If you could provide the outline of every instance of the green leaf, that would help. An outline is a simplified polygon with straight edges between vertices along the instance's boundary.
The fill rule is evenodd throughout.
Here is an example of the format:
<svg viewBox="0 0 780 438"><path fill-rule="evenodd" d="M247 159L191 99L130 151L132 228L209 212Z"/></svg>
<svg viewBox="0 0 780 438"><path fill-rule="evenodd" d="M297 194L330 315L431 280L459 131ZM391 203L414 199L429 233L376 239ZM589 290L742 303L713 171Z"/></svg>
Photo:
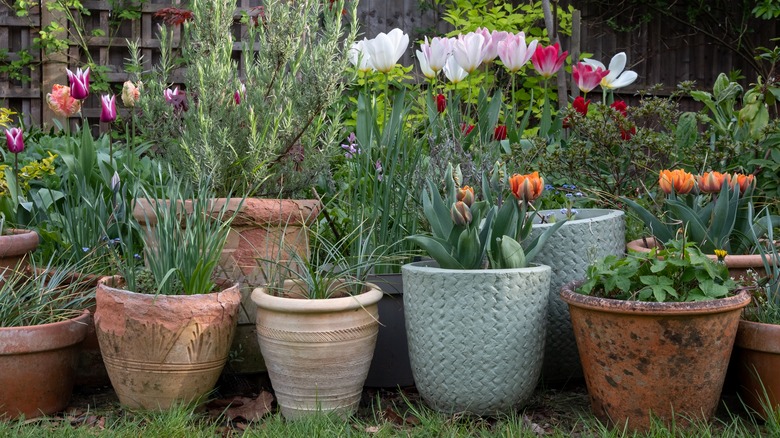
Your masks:
<svg viewBox="0 0 780 438"><path fill-rule="evenodd" d="M527 266L527 262L522 245L512 238L508 236L504 236L498 239L501 250L501 267L506 269L513 268L522 268Z"/></svg>
<svg viewBox="0 0 780 438"><path fill-rule="evenodd" d="M446 269L465 269L463 265L451 255L445 246L447 244L438 239L428 236L415 235L407 237L407 238L422 248L432 258L439 264L439 267Z"/></svg>
<svg viewBox="0 0 780 438"><path fill-rule="evenodd" d="M481 267L482 263L482 256L481 247L477 232L476 227L471 227L462 231L459 237L456 255L457 253L457 259L465 269L477 269Z"/></svg>
<svg viewBox="0 0 780 438"><path fill-rule="evenodd" d="M666 242L675 238L674 233L669 225L665 224L643 207L632 200L625 198L620 198L620 200L630 207L635 212L657 240L661 242Z"/></svg>

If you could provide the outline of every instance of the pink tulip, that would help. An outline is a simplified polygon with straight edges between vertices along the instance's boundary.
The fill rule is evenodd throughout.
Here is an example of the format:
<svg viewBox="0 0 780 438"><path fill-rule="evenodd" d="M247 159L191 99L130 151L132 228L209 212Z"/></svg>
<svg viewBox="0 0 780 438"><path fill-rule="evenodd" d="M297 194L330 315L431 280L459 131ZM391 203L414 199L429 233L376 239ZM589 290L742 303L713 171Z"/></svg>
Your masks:
<svg viewBox="0 0 780 438"><path fill-rule="evenodd" d="M568 53L567 50L561 53L558 42L550 46L546 47L542 46L538 46L531 59L534 67L538 74L547 79L553 76L562 67Z"/></svg>
<svg viewBox="0 0 780 438"><path fill-rule="evenodd" d="M437 73L441 71L444 67L448 58L452 52L452 47L449 39L447 38L434 37L429 44L427 37L425 37L425 42L421 46L421 50L425 55L428 62L428 66L433 72Z"/></svg>
<svg viewBox="0 0 780 438"><path fill-rule="evenodd" d="M22 129L18 128L11 128L6 130L6 134L7 144L8 149L11 153L18 154L24 150L24 144L23 133Z"/></svg>
<svg viewBox="0 0 780 438"><path fill-rule="evenodd" d="M532 57L537 48L538 41L534 40L526 45L524 32L520 32L514 35L510 34L502 41L498 43L497 49L498 55L507 70L514 73L521 69Z"/></svg>
<svg viewBox="0 0 780 438"><path fill-rule="evenodd" d="M498 55L498 44L506 39L510 34L504 31L492 31L492 33L485 28L479 28L474 32L482 34L484 38L483 47L483 63L492 63Z"/></svg>
<svg viewBox="0 0 780 438"><path fill-rule="evenodd" d="M572 72L573 78L579 89L586 94L592 90L601 83L602 78L603 78L609 74L609 70L605 70L599 67L594 67L581 61L580 63L572 67Z"/></svg>
<svg viewBox="0 0 780 438"><path fill-rule="evenodd" d="M90 70L88 66L83 72L79 67L75 73L68 69L66 70L70 82L71 96L78 100L83 100L87 98L89 94L90 78L89 80Z"/></svg>
<svg viewBox="0 0 780 438"><path fill-rule="evenodd" d="M453 55L458 65L469 74L474 71L483 63L483 45L485 40L483 35L472 32L465 35L459 35L457 40L454 45L453 50Z"/></svg>
<svg viewBox="0 0 780 438"><path fill-rule="evenodd" d="M237 106L241 103L242 99L246 94L246 88L245 84L241 83L240 87L234 93L234 101Z"/></svg>
<svg viewBox="0 0 780 438"><path fill-rule="evenodd" d="M110 123L116 120L117 116L117 113L115 101L116 97L115 95L103 95L101 98L101 110L100 121L104 123Z"/></svg>

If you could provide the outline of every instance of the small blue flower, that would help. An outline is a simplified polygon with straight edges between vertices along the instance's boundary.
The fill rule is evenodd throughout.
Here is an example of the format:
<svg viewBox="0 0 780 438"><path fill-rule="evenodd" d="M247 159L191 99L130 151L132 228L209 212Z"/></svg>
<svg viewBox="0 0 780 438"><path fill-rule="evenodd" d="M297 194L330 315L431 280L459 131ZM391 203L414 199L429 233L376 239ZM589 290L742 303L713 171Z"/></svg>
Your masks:
<svg viewBox="0 0 780 438"><path fill-rule="evenodd" d="M138 260L142 259L141 258L140 254L137 254L137 253L133 255L134 259Z"/></svg>
<svg viewBox="0 0 780 438"><path fill-rule="evenodd" d="M82 251L85 252L85 253L90 251L90 248L88 247L82 247Z"/></svg>
<svg viewBox="0 0 780 438"><path fill-rule="evenodd" d="M560 211L560 213L566 215L564 214L568 214L569 210L568 208L562 208Z"/></svg>
<svg viewBox="0 0 780 438"><path fill-rule="evenodd" d="M121 239L119 238L115 238L110 240L110 242L113 244L119 244L121 243Z"/></svg>
<svg viewBox="0 0 780 438"><path fill-rule="evenodd" d="M574 196L570 193L566 193L565 196L568 198L570 198Z"/></svg>
<svg viewBox="0 0 780 438"><path fill-rule="evenodd" d="M571 209L571 216L573 216L579 213L578 212L576 209L575 209Z"/></svg>
<svg viewBox="0 0 780 438"><path fill-rule="evenodd" d="M545 190L553 190L554 188L554 186L550 184L546 184L548 185L545 185Z"/></svg>
<svg viewBox="0 0 780 438"><path fill-rule="evenodd" d="M572 184L569 188L573 190L578 188L576 186Z"/></svg>
<svg viewBox="0 0 780 438"><path fill-rule="evenodd" d="M577 192L573 195L577 197L582 197L584 196L582 192Z"/></svg>

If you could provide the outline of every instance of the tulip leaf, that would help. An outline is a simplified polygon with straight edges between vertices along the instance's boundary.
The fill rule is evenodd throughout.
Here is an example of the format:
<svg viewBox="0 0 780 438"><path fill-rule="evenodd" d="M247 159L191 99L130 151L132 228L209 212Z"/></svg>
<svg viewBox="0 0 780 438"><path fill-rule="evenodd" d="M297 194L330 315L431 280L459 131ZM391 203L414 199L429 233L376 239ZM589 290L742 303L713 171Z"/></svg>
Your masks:
<svg viewBox="0 0 780 438"><path fill-rule="evenodd" d="M733 190L728 186L728 182L724 179L723 185L714 207L710 225L709 235L712 242L716 247L712 249L725 249L730 235L734 227L736 217L739 198L739 188L737 185Z"/></svg>
<svg viewBox="0 0 780 438"><path fill-rule="evenodd" d="M440 265L438 266L444 269L465 269L461 263L450 254L445 245L447 244L436 238L428 236L414 235L406 238L419 245L431 257Z"/></svg>
<svg viewBox="0 0 780 438"><path fill-rule="evenodd" d="M517 202L512 196L511 198L506 199L501 207L498 211L495 222L493 226L493 233L497 238L501 236L515 236L517 231Z"/></svg>
<svg viewBox="0 0 780 438"><path fill-rule="evenodd" d="M464 230L459 236L456 255L458 260L465 269L477 269L481 267L482 261L481 247L477 232L476 227L471 227Z"/></svg>
<svg viewBox="0 0 780 438"><path fill-rule="evenodd" d="M630 207L635 212L657 240L662 243L674 239L674 234L670 226L660 221L656 216L652 214L643 207L634 201L627 198L622 198L621 196L620 200Z"/></svg>
<svg viewBox="0 0 780 438"><path fill-rule="evenodd" d="M432 182L429 181L428 190L424 190L423 197L423 211L430 225L434 236L441 238L446 238L450 235L453 225L452 221L450 217L449 210L445 205L439 193L436 189Z"/></svg>
<svg viewBox="0 0 780 438"><path fill-rule="evenodd" d="M687 235L690 236L690 240L701 246L703 251L710 251L715 248L705 249L711 247L713 243L706 227L694 212L685 204L677 200L668 199L667 204L677 218L682 222L682 226Z"/></svg>
<svg viewBox="0 0 780 438"><path fill-rule="evenodd" d="M522 245L509 236L504 236L497 239L499 243L501 255L500 260L500 268L505 269L522 268L527 266L527 260Z"/></svg>

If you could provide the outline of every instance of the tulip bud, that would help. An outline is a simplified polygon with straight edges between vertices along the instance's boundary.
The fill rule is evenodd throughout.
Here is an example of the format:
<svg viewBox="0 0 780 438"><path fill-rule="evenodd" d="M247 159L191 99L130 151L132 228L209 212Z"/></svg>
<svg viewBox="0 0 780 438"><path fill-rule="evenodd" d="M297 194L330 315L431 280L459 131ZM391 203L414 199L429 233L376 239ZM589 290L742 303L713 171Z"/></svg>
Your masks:
<svg viewBox="0 0 780 438"><path fill-rule="evenodd" d="M494 134L494 140L499 141L503 140L507 138L507 127L504 125L498 125L495 127Z"/></svg>
<svg viewBox="0 0 780 438"><path fill-rule="evenodd" d="M572 104L572 108L580 114L587 115L589 105L591 101L590 99L586 100L581 96L577 96L579 97L575 98Z"/></svg>
<svg viewBox="0 0 780 438"><path fill-rule="evenodd" d="M7 144L8 149L11 153L18 154L24 150L24 144L23 133L22 129L18 128L11 128L6 130L6 134Z"/></svg>
<svg viewBox="0 0 780 438"><path fill-rule="evenodd" d="M123 85L121 97L123 104L127 107L133 107L137 103L140 98L140 92L139 88L131 81L126 81Z"/></svg>
<svg viewBox="0 0 780 438"><path fill-rule="evenodd" d="M755 179L754 175L750 174L747 175L738 173L734 173L731 178L729 182L730 186L734 187L738 186L740 190L740 194L744 195L748 189L754 187L755 183Z"/></svg>
<svg viewBox="0 0 780 438"><path fill-rule="evenodd" d="M447 106L447 102L446 98L443 94L439 93L436 97L437 111L442 114L445 110Z"/></svg>
<svg viewBox="0 0 780 438"><path fill-rule="evenodd" d="M469 206L465 202L459 201L455 202L451 208L451 217L456 226L465 226L469 224L472 220L472 215Z"/></svg>
<svg viewBox="0 0 780 438"><path fill-rule="evenodd" d="M511 191L518 200L526 202L530 202L538 198L541 194L544 188L543 179L539 176L538 172L532 172L534 173L523 175L515 174L510 179L510 185Z"/></svg>
<svg viewBox="0 0 780 438"><path fill-rule="evenodd" d="M119 175L117 171L115 171L112 177L110 184L112 191L115 193L119 190L121 182L120 176Z"/></svg>
<svg viewBox="0 0 780 438"><path fill-rule="evenodd" d="M117 116L117 113L115 100L116 96L114 95L103 95L101 98L101 110L100 121L104 123L110 123L116 120Z"/></svg>
<svg viewBox="0 0 780 438"><path fill-rule="evenodd" d="M677 194L687 194L694 188L694 178L692 174L680 169L676 169L674 170L661 170L659 178L659 186L664 193L671 194L673 190Z"/></svg>
<svg viewBox="0 0 780 438"><path fill-rule="evenodd" d="M474 191L472 187L468 186L465 186L457 190L456 196L456 200L465 203L470 208L473 204L475 199L474 195Z"/></svg>
<svg viewBox="0 0 780 438"><path fill-rule="evenodd" d="M71 92L72 97L79 100L83 100L87 98L89 94L90 80L89 76L90 74L90 69L88 66L83 72L79 67L75 73L68 69L66 71L69 79Z"/></svg>

